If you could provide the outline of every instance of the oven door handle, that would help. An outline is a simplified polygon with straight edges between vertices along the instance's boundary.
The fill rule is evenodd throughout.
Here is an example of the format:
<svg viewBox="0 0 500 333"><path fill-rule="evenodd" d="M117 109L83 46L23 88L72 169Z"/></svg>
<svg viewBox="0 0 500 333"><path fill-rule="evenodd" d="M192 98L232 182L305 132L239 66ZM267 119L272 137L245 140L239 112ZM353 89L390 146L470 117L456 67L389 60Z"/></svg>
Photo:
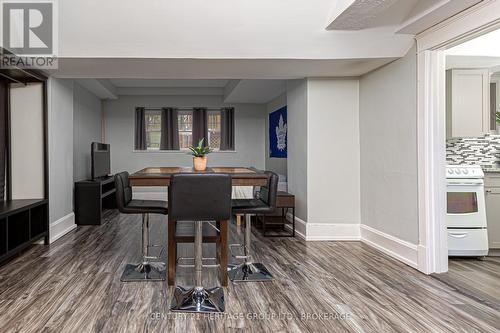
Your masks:
<svg viewBox="0 0 500 333"><path fill-rule="evenodd" d="M466 232L449 232L449 235L454 238L464 238L466 237L468 233Z"/></svg>
<svg viewBox="0 0 500 333"><path fill-rule="evenodd" d="M477 183L447 183L447 186L461 186L478 187L484 185L483 182L479 182Z"/></svg>

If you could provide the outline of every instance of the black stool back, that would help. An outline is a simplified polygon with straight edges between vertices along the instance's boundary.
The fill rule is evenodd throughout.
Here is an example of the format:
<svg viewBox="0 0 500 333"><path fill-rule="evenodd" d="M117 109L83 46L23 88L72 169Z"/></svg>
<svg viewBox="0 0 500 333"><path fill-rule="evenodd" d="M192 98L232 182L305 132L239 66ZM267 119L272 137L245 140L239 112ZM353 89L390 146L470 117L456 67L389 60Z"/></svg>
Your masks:
<svg viewBox="0 0 500 333"><path fill-rule="evenodd" d="M270 209L272 212L276 208L276 204L278 188L278 184L279 178L277 174L273 172L269 171L264 171L268 176L268 182L266 186L262 186L259 193L259 199L265 203Z"/></svg>
<svg viewBox="0 0 500 333"><path fill-rule="evenodd" d="M229 220L231 216L231 177L227 174L187 174L175 174L171 176L169 190L169 219L177 221L183 221L224 220Z"/></svg>
<svg viewBox="0 0 500 333"><path fill-rule="evenodd" d="M120 212L124 213L128 213L127 208L126 210L127 205L131 202L132 198L132 188L129 181L129 173L125 171L115 175L115 185L116 193L117 207Z"/></svg>

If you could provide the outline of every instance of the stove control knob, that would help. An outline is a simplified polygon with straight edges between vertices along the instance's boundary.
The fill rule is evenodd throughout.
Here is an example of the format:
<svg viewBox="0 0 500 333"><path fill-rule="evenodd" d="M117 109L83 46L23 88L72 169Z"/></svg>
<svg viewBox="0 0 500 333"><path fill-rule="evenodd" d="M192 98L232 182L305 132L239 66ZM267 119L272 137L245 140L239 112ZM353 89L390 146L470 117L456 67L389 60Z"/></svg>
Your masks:
<svg viewBox="0 0 500 333"><path fill-rule="evenodd" d="M449 175L450 173L450 175L454 173L455 172L451 169L448 169L447 171Z"/></svg>
<svg viewBox="0 0 500 333"><path fill-rule="evenodd" d="M463 174L467 175L469 172L469 170L465 169L464 171L463 169Z"/></svg>
<svg viewBox="0 0 500 333"><path fill-rule="evenodd" d="M456 170L455 168L455 173L458 174L462 173L461 172L461 170L457 168Z"/></svg>

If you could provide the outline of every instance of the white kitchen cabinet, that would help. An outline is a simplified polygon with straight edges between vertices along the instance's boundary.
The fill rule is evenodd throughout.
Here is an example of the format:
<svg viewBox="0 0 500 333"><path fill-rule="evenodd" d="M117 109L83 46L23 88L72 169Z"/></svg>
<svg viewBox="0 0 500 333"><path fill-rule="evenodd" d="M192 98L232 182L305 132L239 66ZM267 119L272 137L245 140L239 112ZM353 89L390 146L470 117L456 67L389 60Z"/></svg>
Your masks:
<svg viewBox="0 0 500 333"><path fill-rule="evenodd" d="M488 69L451 69L446 72L446 100L447 122L447 138L462 137L480 137L490 132L490 117L489 94L490 88L489 84L490 80L490 74Z"/></svg>
<svg viewBox="0 0 500 333"><path fill-rule="evenodd" d="M500 173L491 173L486 175L485 182L485 190L486 194L485 198L486 202L487 222L488 237L489 249L500 249Z"/></svg>

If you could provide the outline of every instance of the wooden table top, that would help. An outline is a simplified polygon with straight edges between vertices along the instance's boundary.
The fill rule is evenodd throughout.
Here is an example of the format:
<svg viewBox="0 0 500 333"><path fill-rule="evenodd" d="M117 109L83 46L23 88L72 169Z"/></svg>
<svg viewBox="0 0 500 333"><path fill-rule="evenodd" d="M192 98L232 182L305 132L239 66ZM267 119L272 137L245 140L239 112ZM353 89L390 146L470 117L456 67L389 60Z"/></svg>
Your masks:
<svg viewBox="0 0 500 333"><path fill-rule="evenodd" d="M132 186L169 186L170 180L170 175L178 173L227 173L232 177L232 186L262 186L267 184L267 175L261 171L253 168L239 167L211 167L204 171L194 171L194 169L190 167L149 167L138 171L130 175L129 179Z"/></svg>

